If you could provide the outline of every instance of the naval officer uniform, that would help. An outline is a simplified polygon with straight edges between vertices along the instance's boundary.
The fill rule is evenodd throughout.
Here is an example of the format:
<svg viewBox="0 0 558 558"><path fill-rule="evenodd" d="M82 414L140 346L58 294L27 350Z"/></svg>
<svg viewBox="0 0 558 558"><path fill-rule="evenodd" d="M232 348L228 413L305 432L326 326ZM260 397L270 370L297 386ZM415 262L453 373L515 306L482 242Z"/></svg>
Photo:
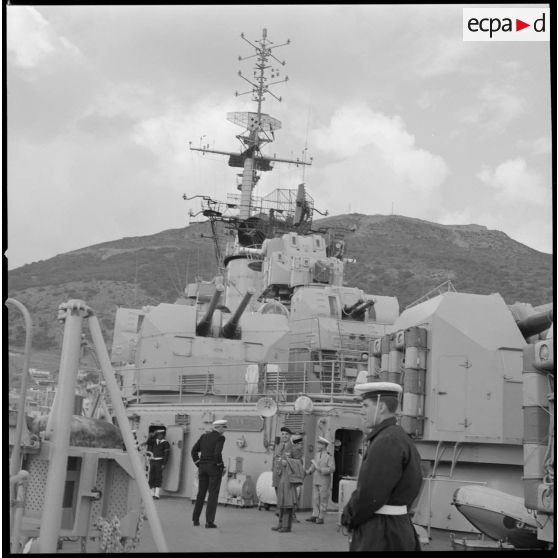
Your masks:
<svg viewBox="0 0 558 558"><path fill-rule="evenodd" d="M400 385L387 382L371 382L355 385L355 391L361 395L363 407L366 413L365 423L372 428L366 438L368 446L359 471L356 487L342 513L341 524L349 530L351 536L350 551L405 551L420 550L420 544L408 512L420 491L422 480L420 455L409 435L397 424L395 415L402 390Z"/></svg>
<svg viewBox="0 0 558 558"><path fill-rule="evenodd" d="M193 446L191 452L192 459L198 468L198 491L192 517L194 526L198 526L206 495L207 493L206 520L205 528L215 528L215 518L221 481L224 471L224 463L222 457L222 452L225 440L223 433L227 426L227 420L217 420L212 423L213 430L203 434Z"/></svg>

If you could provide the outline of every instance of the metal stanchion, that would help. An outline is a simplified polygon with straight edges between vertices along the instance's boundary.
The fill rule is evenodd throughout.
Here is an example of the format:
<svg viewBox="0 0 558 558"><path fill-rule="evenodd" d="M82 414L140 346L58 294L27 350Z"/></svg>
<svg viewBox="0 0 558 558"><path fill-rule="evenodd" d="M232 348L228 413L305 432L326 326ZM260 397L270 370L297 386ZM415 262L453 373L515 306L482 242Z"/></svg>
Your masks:
<svg viewBox="0 0 558 558"><path fill-rule="evenodd" d="M79 300L71 300L67 303L59 306L59 319L65 321L63 342L61 354L57 395L58 399L55 428L52 433L52 448L45 490L45 495L43 507L44 512L41 519L38 549L39 553L56 553L62 518L62 508L67 466L69 444L74 403L75 385L79 363L81 339L81 330L82 322L87 310L84 302Z"/></svg>
<svg viewBox="0 0 558 558"><path fill-rule="evenodd" d="M89 317L89 328L97 356L111 400L114 411L136 479L141 496L145 506L146 513L153 535L155 543L159 552L168 552L165 538L147 481L134 438L126 413L119 388L117 384L114 372L104 342L98 319L92 313Z"/></svg>

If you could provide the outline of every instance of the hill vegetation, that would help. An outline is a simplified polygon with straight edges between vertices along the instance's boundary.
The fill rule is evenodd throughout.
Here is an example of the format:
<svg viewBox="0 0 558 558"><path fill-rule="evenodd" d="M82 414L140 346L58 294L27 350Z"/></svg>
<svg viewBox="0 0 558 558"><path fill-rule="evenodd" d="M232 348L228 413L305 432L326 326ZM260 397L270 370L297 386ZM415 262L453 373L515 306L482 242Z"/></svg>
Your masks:
<svg viewBox="0 0 558 558"><path fill-rule="evenodd" d="M450 226L399 216L351 214L320 219L314 222L314 229L333 227L345 229L346 255L356 261L345 265L345 285L360 288L368 294L397 296L401 309L449 279L457 291L481 294L500 293L507 303L524 302L537 306L553 301L553 278L552 255L541 253L511 239L506 234L477 225ZM147 236L121 239L88 247L29 264L8 272L8 296L17 299L27 307L33 319L33 350L59 352L64 329L57 319L58 305L72 298L82 299L94 310L100 322L107 345L111 345L115 311L118 306L136 307L174 301L184 293L185 286L199 277L209 281L216 273L216 261L208 221ZM11 308L8 313L9 350L21 350L25 341L25 330L21 314Z"/></svg>

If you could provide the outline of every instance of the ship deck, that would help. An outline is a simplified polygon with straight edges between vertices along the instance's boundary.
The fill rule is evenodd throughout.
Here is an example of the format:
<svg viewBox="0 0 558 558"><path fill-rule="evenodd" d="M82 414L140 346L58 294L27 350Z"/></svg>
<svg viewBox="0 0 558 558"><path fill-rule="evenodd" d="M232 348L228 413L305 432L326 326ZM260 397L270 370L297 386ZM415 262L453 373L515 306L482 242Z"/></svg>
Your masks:
<svg viewBox="0 0 558 558"><path fill-rule="evenodd" d="M193 504L189 498L163 497L155 502L168 550L173 553L228 553L329 552L348 552L348 537L343 534L338 527L338 511L327 512L324 525L317 525L304 521L311 515L310 510L299 511L297 515L300 522L293 523L292 533L277 533L270 528L277 523L276 510L272 505L267 511L264 507L241 508L229 505L218 505L215 522L218 529L205 529L203 511L199 527L194 527L191 519ZM457 550L457 546L452 544L450 532L431 528L429 543L421 545L424 551L446 551ZM139 543L132 552L150 554L159 552L147 520L142 525ZM58 553L80 553L80 542L66 539ZM99 552L98 541L89 540L87 544L86 553ZM469 539L477 538L470 533L465 536ZM455 533L456 538L464 534Z"/></svg>

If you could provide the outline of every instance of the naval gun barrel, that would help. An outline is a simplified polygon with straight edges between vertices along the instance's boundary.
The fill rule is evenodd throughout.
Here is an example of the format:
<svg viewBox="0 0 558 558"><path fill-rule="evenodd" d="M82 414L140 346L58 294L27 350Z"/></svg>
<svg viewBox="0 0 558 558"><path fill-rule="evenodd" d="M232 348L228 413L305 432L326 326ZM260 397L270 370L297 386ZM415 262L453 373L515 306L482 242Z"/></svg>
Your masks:
<svg viewBox="0 0 558 558"><path fill-rule="evenodd" d="M374 305L374 300L369 300L360 303L352 309L348 316L349 318L353 319L357 319L361 318L366 310L370 307Z"/></svg>
<svg viewBox="0 0 558 558"><path fill-rule="evenodd" d="M221 333L224 338L231 339L236 339L240 338L240 329L238 326L239 321L249 302L255 291L253 289L249 289L245 294L239 305L231 317L227 322L222 328Z"/></svg>
<svg viewBox="0 0 558 558"><path fill-rule="evenodd" d="M553 322L553 309L551 309L546 311L531 315L516 322L519 329L525 338L538 334L549 328Z"/></svg>
<svg viewBox="0 0 558 558"><path fill-rule="evenodd" d="M211 326L213 314L215 310L218 303L220 297L224 289L222 285L217 285L214 293L204 316L196 326L196 335L204 337L209 333Z"/></svg>
<svg viewBox="0 0 558 558"><path fill-rule="evenodd" d="M363 303L363 299L359 299L353 304L349 306L344 305L343 310L344 314L348 316L361 304Z"/></svg>

